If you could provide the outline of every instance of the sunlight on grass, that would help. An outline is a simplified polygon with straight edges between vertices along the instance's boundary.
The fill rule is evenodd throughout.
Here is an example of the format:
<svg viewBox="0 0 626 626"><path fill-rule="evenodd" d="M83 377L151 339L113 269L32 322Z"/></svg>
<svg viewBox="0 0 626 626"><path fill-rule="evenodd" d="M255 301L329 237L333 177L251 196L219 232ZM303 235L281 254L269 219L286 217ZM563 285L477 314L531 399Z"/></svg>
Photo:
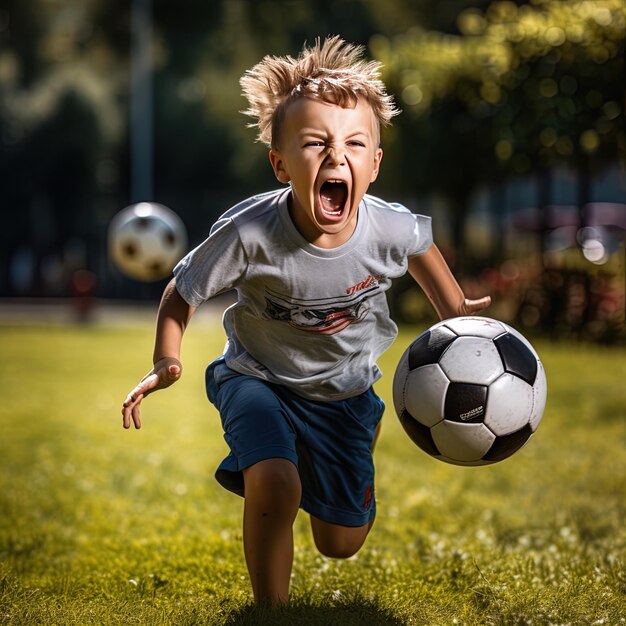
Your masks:
<svg viewBox="0 0 626 626"><path fill-rule="evenodd" d="M251 597L242 552L241 524L242 500L219 488L212 473L226 451L217 414L203 395L204 367L224 346L218 319L215 324L192 324L183 351L184 377L175 387L145 400L142 431L123 431L118 407L127 391L150 366L152 327L1 327L0 404L0 624L315 624L626 624L625 528L626 406L624 351L571 345L537 344L548 375L549 396L545 416L537 434L512 459L484 468L459 468L429 458L409 441L394 415L390 393L394 366L412 334L405 332L380 363L386 377L376 386L388 407L377 452L378 519L366 546L352 560L332 561L315 552L304 513L297 518L292 607L270 614L250 610Z"/></svg>

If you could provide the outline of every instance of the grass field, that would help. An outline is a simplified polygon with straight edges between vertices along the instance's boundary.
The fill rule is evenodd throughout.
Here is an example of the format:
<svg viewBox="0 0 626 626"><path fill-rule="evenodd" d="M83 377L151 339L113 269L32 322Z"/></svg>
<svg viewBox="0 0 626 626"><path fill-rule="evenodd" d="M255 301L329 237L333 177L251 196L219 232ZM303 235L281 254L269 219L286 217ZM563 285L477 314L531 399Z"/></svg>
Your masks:
<svg viewBox="0 0 626 626"><path fill-rule="evenodd" d="M216 413L204 398L203 375L206 362L221 351L223 339L219 324L193 323L183 350L185 373L179 385L145 400L143 430L122 431L119 403L150 363L153 326L0 327L0 624L179 624L342 624L509 625L536 624L626 624L626 354L624 350L536 343L547 370L549 397L543 423L529 444L511 459L487 468L459 468L429 458L409 442L393 413L390 391L394 365L411 336L406 330L380 363L385 375L376 388L389 405L377 451L378 520L361 553L346 561L327 560L314 550L304 513L297 520L291 607L272 613L251 610L251 596L242 554L241 500L218 487L212 473L226 451Z"/></svg>

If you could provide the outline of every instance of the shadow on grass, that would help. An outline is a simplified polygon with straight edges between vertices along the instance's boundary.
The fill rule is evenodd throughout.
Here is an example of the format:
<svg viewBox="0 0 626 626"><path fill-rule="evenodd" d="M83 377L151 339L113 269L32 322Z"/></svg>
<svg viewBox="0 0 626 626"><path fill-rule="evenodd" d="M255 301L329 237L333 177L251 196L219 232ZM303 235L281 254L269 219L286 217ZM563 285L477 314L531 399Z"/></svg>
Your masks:
<svg viewBox="0 0 626 626"><path fill-rule="evenodd" d="M292 602L289 606L272 609L252 606L248 606L233 612L226 619L223 626L261 626L265 625L280 626L301 626L312 625L345 626L404 626L404 622L393 615L389 609L379 607L376 602L357 599L338 604L322 606L306 604L299 602Z"/></svg>

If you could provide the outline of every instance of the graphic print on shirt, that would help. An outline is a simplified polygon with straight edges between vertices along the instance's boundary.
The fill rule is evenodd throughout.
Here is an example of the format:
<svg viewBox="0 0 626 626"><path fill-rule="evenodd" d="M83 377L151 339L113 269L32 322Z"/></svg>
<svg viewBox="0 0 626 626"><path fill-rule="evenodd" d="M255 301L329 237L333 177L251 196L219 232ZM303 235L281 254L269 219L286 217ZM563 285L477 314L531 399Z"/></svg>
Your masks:
<svg viewBox="0 0 626 626"><path fill-rule="evenodd" d="M358 323L364 319L370 310L368 299L380 292L379 280L383 277L379 276L374 277L370 275L364 280L345 289L347 294L332 298L310 299L300 299L266 289L265 294L266 305L265 312L265 317L274 320L287 322L292 326L300 330L331 335L341 331L351 324Z"/></svg>

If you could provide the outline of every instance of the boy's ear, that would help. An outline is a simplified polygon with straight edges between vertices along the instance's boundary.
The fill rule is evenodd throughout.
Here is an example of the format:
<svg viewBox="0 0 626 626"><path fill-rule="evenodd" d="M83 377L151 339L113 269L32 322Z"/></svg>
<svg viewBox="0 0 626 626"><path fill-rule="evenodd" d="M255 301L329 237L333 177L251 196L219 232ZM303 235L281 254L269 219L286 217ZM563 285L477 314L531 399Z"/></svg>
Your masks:
<svg viewBox="0 0 626 626"><path fill-rule="evenodd" d="M286 170L284 165L284 161L279 152L278 152L273 149L271 149L269 153L269 159L275 174L275 175L279 182L285 184L289 183L290 177Z"/></svg>
<svg viewBox="0 0 626 626"><path fill-rule="evenodd" d="M374 159L374 165L370 181L371 184L377 179L379 172L380 168L380 164L383 156L383 152L381 148L377 148Z"/></svg>

